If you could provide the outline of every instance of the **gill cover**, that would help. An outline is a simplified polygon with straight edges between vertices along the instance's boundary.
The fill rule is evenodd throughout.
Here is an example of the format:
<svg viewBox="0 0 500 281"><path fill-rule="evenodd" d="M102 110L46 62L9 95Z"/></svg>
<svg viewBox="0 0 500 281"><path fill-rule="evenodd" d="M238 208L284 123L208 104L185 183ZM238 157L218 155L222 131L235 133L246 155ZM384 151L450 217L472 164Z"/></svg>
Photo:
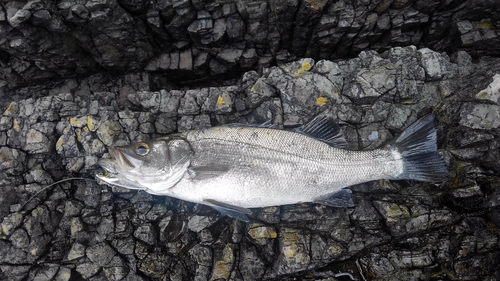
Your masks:
<svg viewBox="0 0 500 281"><path fill-rule="evenodd" d="M133 189L144 189L151 193L160 194L165 190L175 185L182 177L186 171L193 153L189 144L181 135L175 135L148 141L142 141L132 145L121 147L112 147L108 149L112 159L101 159L99 163L110 175L106 177L99 177L103 180L110 184Z"/></svg>

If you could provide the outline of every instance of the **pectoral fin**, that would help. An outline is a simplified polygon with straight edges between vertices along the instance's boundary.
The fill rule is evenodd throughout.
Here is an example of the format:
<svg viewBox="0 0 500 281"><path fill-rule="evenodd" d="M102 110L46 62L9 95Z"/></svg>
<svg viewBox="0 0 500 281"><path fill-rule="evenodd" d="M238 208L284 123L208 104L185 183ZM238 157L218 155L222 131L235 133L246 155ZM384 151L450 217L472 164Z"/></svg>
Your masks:
<svg viewBox="0 0 500 281"><path fill-rule="evenodd" d="M341 190L335 193L320 197L315 199L314 202L333 207L343 208L352 207L356 206L356 205L352 199L352 195L351 197L352 191L349 189L341 189Z"/></svg>
<svg viewBox="0 0 500 281"><path fill-rule="evenodd" d="M250 221L246 215L248 215L252 214L252 211L246 208L239 207L224 203L211 199L206 199L202 202L207 205L217 210L223 214L230 217L241 221L248 222Z"/></svg>
<svg viewBox="0 0 500 281"><path fill-rule="evenodd" d="M229 171L230 167L226 165L223 165L214 163L212 164L201 166L192 166L188 168L188 172L192 180L203 180L211 178L218 177L224 174Z"/></svg>

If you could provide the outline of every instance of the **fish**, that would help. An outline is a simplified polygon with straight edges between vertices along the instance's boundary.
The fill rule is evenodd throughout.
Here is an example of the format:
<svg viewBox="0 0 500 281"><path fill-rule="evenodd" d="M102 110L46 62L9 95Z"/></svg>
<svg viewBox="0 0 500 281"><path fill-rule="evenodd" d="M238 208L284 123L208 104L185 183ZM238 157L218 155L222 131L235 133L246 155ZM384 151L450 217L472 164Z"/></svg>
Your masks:
<svg viewBox="0 0 500 281"><path fill-rule="evenodd" d="M97 162L106 172L96 176L109 185L144 191L154 195L168 196L195 203L207 205L234 219L249 222L248 216L252 214L251 208L258 208L312 202L334 207L346 208L355 207L350 186L376 180L411 180L427 182L445 182L448 175L447 167L437 150L437 135L434 115L430 114L421 118L407 128L397 137L378 149L363 151L350 150L339 126L328 114L320 114L309 122L295 129L278 129L271 126L257 126L225 125L188 131L120 147L109 147L110 158L101 158Z"/></svg>

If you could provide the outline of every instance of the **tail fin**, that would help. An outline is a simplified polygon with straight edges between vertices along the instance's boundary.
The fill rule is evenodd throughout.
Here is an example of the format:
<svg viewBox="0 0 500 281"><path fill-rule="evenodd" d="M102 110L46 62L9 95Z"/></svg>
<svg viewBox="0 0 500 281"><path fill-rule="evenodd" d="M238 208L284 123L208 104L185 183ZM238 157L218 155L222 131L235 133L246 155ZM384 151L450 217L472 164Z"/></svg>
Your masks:
<svg viewBox="0 0 500 281"><path fill-rule="evenodd" d="M429 182L438 182L445 181L448 176L447 168L444 162L437 153L437 135L433 115L427 115L414 123L403 132L396 140L392 142L391 146L397 149L403 159L403 173L398 176L397 179L408 179Z"/></svg>

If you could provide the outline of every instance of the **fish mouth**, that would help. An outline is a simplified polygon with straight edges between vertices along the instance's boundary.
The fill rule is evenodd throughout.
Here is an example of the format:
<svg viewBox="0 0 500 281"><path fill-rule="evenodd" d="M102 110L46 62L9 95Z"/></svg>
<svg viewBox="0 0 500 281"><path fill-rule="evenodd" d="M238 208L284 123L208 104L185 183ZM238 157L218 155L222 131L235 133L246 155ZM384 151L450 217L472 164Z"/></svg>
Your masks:
<svg viewBox="0 0 500 281"><path fill-rule="evenodd" d="M105 170L110 173L114 174L118 173L117 172L116 168L126 169L124 170L132 169L136 167L131 161L130 157L125 154L121 151L119 147L111 147L107 150L112 158L104 158L98 160L98 164ZM134 159L134 163L138 160Z"/></svg>
<svg viewBox="0 0 500 281"><path fill-rule="evenodd" d="M96 174L97 178L111 185L125 188L129 189L142 190L147 189L134 180L126 177L127 171L134 169L136 165L140 165L141 161L132 157L121 151L119 147L111 147L107 150L112 158L103 158L98 160L98 164L107 172Z"/></svg>

